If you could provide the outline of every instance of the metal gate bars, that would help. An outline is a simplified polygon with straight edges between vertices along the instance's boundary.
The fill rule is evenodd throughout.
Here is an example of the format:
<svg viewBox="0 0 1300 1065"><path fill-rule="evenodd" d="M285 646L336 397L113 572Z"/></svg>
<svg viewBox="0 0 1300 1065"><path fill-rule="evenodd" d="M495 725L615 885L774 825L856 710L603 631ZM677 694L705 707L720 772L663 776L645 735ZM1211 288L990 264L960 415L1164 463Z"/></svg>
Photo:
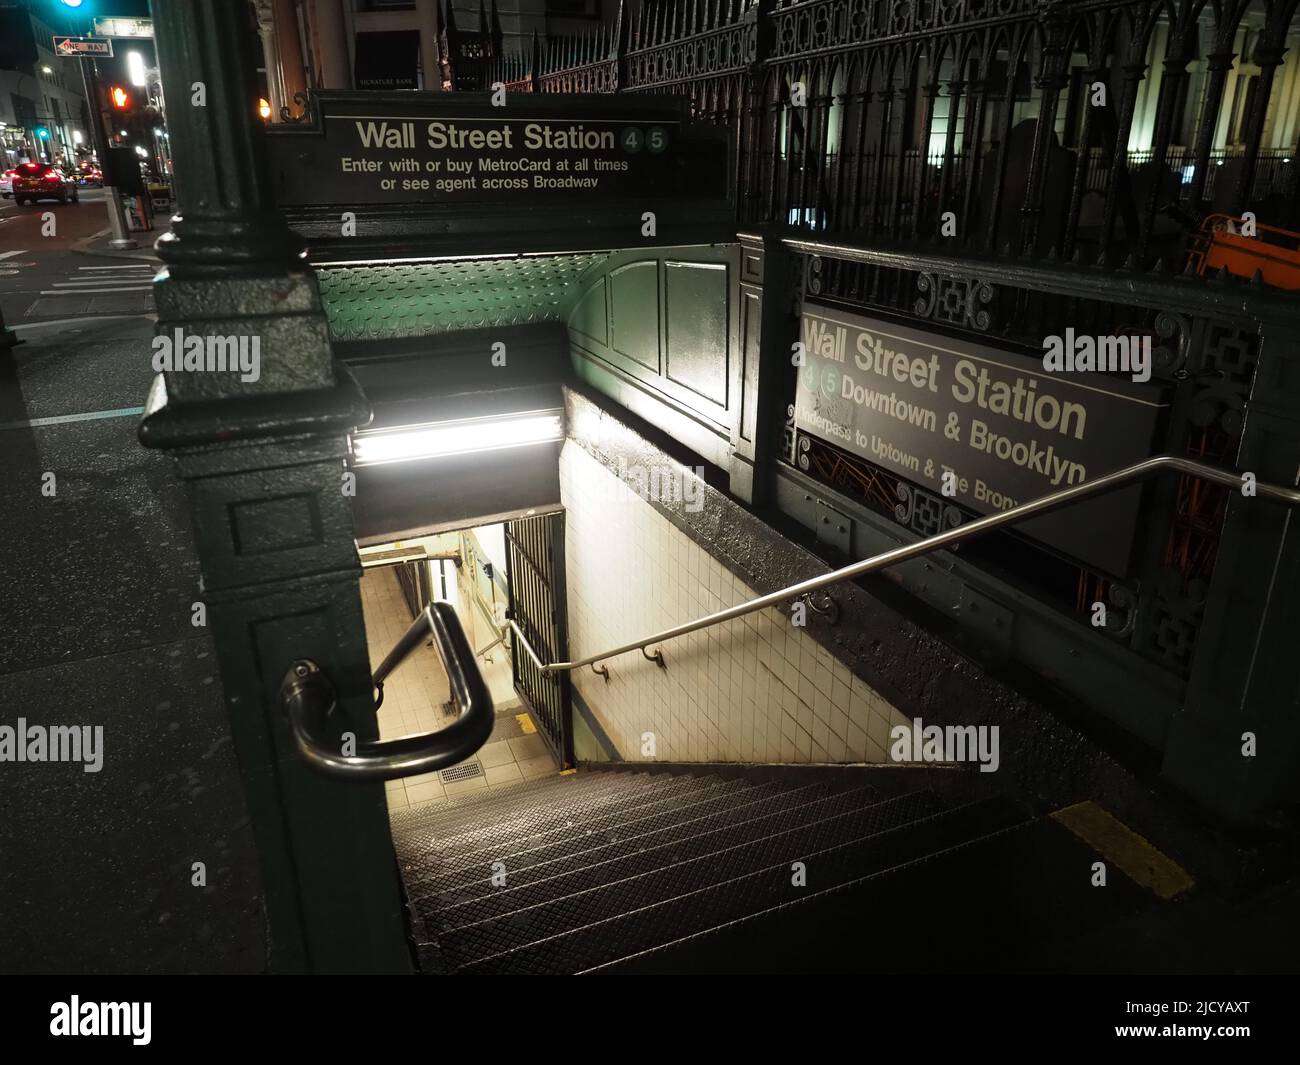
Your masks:
<svg viewBox="0 0 1300 1065"><path fill-rule="evenodd" d="M549 514L507 522L505 528L510 617L546 662L562 660L568 655L567 617L565 613L564 512ZM542 735L563 768L573 765L571 683L568 674L545 674L518 644L512 640L512 664L515 687L537 719Z"/></svg>

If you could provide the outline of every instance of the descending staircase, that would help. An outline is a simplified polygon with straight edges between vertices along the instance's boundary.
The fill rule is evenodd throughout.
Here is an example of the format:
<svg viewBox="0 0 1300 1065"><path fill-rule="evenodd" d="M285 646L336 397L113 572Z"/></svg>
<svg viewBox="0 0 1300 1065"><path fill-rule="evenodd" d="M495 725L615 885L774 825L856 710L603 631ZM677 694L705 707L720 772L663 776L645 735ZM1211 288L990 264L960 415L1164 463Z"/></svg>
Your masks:
<svg viewBox="0 0 1300 1065"><path fill-rule="evenodd" d="M811 771L785 776L759 770L645 772L625 767L551 777L393 815L393 830L422 972L531 974L633 971L837 971L977 970L1031 966L1051 938L1060 958L1061 942L1148 905L1151 899L1116 872L1105 892L1092 888L1088 874L1097 855L1049 820L1034 818L1016 801L965 786L979 775L858 769Z"/></svg>

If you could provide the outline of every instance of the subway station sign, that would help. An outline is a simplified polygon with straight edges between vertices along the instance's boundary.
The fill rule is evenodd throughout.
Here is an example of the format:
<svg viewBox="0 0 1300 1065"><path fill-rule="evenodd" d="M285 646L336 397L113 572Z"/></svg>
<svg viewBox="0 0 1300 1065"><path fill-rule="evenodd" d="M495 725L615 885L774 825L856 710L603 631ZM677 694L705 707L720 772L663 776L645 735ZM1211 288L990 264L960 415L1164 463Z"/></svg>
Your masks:
<svg viewBox="0 0 1300 1065"><path fill-rule="evenodd" d="M983 514L1003 510L1149 457L1158 422L1167 405L1158 387L1100 374L1045 372L1041 360L829 308L805 305L801 326L806 362L799 372L795 415L797 427L942 495L947 472L955 501ZM1020 531L1109 574L1126 575L1139 514L1140 484L1014 526Z"/></svg>
<svg viewBox="0 0 1300 1065"><path fill-rule="evenodd" d="M284 206L341 205L514 203L522 206L638 198L646 202L671 196L726 199L726 143L693 134L676 104L609 101L588 96L560 97L508 94L502 107L491 106L490 97L424 93L387 93L324 98L314 123L306 129L278 128L270 139L280 201Z"/></svg>

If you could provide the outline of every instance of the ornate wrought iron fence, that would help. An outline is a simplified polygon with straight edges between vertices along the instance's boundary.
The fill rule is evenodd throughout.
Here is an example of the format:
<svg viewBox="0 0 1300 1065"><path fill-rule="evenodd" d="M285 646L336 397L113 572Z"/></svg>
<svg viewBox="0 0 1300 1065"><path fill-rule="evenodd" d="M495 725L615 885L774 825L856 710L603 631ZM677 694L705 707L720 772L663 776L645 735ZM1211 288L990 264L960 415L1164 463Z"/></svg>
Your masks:
<svg viewBox="0 0 1300 1065"><path fill-rule="evenodd" d="M885 239L941 238L966 248L1045 256L1052 251L1090 261L1176 264L1201 214L1254 212L1258 220L1287 229L1300 225L1300 133L1296 0L842 0L651 0L621 7L615 24L489 61L484 78L520 92L672 92L688 96L697 117L734 128L742 221Z"/></svg>

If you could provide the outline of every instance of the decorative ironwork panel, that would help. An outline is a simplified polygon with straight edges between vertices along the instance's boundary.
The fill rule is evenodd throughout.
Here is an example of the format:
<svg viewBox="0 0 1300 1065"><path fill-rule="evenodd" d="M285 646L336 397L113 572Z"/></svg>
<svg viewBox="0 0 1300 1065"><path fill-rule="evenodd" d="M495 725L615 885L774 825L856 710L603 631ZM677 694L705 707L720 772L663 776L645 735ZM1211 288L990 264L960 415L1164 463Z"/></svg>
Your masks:
<svg viewBox="0 0 1300 1065"><path fill-rule="evenodd" d="M961 525L963 513L960 507L916 485L901 481L896 486L895 494L900 501L894 508L894 516L898 522L924 537L933 535Z"/></svg>
<svg viewBox="0 0 1300 1065"><path fill-rule="evenodd" d="M850 49L910 35L929 35L955 27L971 29L988 24L1025 18L1036 13L1040 7L1039 0L778 0L773 15L774 30L772 60L795 59L818 53Z"/></svg>
<svg viewBox="0 0 1300 1065"><path fill-rule="evenodd" d="M913 307L915 314L922 318L979 331L988 331L994 320L988 306L995 299L996 291L992 285L974 278L957 278L921 271L917 276L917 289L920 294Z"/></svg>
<svg viewBox="0 0 1300 1065"><path fill-rule="evenodd" d="M1204 427L1217 422L1224 431L1235 436L1241 432L1246 403L1256 373L1259 351L1259 335L1256 329L1236 323L1212 321L1206 323L1204 344L1198 370L1193 376L1197 391L1193 397L1189 417L1193 424Z"/></svg>
<svg viewBox="0 0 1300 1065"><path fill-rule="evenodd" d="M1136 649L1150 657L1155 658L1180 672L1185 672L1189 666L1202 619L1208 583L1198 579L1188 580L1176 569L1164 569L1156 575L1151 618Z"/></svg>
<svg viewBox="0 0 1300 1065"><path fill-rule="evenodd" d="M630 90L673 85L686 81L710 78L743 71L754 61L756 50L756 24L752 22L724 26L687 39L630 51L627 56L627 71L624 87Z"/></svg>

